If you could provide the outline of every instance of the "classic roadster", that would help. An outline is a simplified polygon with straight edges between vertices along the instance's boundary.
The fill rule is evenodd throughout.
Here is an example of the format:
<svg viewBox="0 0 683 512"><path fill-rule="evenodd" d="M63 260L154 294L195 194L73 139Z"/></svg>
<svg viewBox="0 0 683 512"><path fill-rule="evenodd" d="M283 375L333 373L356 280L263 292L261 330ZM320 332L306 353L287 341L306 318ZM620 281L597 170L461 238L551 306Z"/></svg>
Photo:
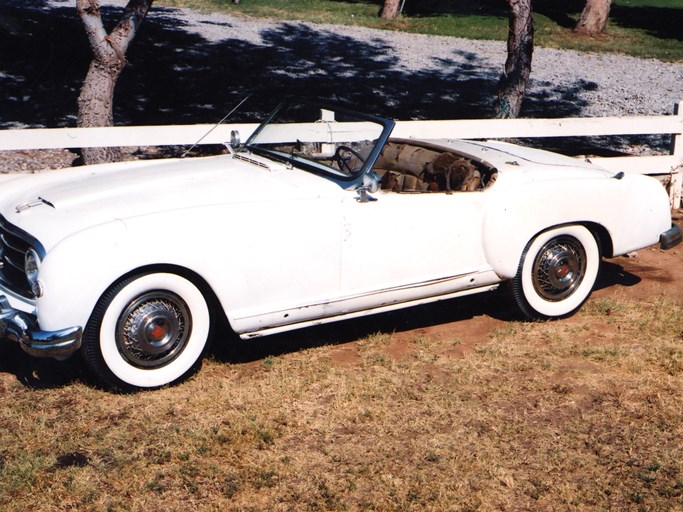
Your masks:
<svg viewBox="0 0 683 512"><path fill-rule="evenodd" d="M659 182L649 177L604 171L592 164L556 154L493 141L391 139L392 121L339 109L285 102L242 144L236 132L226 154L209 157L119 163L47 172L2 181L0 190L0 337L14 340L30 355L65 358L80 350L87 365L104 384L119 389L153 388L179 381L198 368L216 324L222 322L244 339L491 290L508 281L521 314L531 319L560 318L574 313L590 295L602 257L614 257L657 243L667 249L681 241L681 231L671 223L668 197Z"/></svg>

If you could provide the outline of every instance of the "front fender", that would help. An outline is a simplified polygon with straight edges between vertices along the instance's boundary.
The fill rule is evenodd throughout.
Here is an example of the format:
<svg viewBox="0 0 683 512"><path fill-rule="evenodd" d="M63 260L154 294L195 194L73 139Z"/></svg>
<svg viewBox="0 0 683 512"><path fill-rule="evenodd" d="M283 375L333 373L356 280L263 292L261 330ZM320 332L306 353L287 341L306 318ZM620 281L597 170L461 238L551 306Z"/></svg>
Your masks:
<svg viewBox="0 0 683 512"><path fill-rule="evenodd" d="M126 273L128 266L121 244L127 228L122 221L116 221L85 230L66 238L49 252L41 265L39 277L44 293L36 302L36 310L39 324L43 330L56 330L62 328L66 325L84 327L98 299L110 284L119 276ZM106 254L106 261L101 257Z"/></svg>
<svg viewBox="0 0 683 512"><path fill-rule="evenodd" d="M562 179L534 182L510 186L498 192L485 211L483 225L485 257L497 274L506 280L515 277L525 247L538 233L559 225L573 224L596 225L603 227L611 241L612 253L603 255L610 257L627 253L657 243L661 233L671 226L668 198L664 189L656 179L638 175L625 175L622 179L599 177L587 179Z"/></svg>
<svg viewBox="0 0 683 512"><path fill-rule="evenodd" d="M143 267L169 265L189 269L204 277L197 269L203 269L210 274L215 274L216 258L207 258L207 251L200 249L206 246L206 240L200 240L201 234L196 228L182 223L183 212L167 212L162 220L177 228L172 231L155 229L161 220L156 217L141 217L136 219L118 220L86 229L64 239L49 251L40 268L39 279L45 292L36 302L38 321L43 330L56 330L68 326L85 326L98 300L109 287L123 276Z"/></svg>
<svg viewBox="0 0 683 512"><path fill-rule="evenodd" d="M45 294L35 303L41 328L55 330L67 326L84 326L97 302L106 289L123 276L141 268L169 266L185 269L200 277L212 290L231 323L236 315L256 317L265 311L280 310L295 303L320 302L338 290L339 278L338 266L339 250L340 200L334 198L309 201L258 201L176 210L128 218L94 226L65 237L51 248L42 263L39 275ZM308 261L317 273L313 280ZM296 283L296 294L292 294L291 283ZM318 266L319 260L332 263Z"/></svg>

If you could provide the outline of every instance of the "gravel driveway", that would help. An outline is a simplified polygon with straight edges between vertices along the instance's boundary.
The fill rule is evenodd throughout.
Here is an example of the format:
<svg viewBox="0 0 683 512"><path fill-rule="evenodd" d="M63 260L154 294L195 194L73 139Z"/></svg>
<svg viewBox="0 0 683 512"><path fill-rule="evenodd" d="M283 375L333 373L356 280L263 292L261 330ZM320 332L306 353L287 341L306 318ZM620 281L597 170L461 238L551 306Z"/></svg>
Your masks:
<svg viewBox="0 0 683 512"><path fill-rule="evenodd" d="M409 73L429 72L452 73L479 71L485 77L498 77L505 63L506 51L505 42L478 41L452 37L422 35L356 27L288 22L237 17L221 14L204 14L188 9L151 10L149 20L171 16L183 21L183 30L197 35L211 43L234 40L246 41L256 46L268 46L270 42L268 34L274 31L294 32L297 28L346 39L349 44L361 46L369 41L386 49L385 61L387 70L397 70ZM550 103L562 100L563 84L577 84L581 90L575 91L577 101L581 104L580 116L621 115L651 115L671 113L675 103L683 100L683 63L673 64L650 59L641 59L622 55L581 53L576 51L535 48L529 95L544 99ZM329 48L328 58L334 59L347 52L342 49ZM127 0L111 0L102 4L126 6ZM69 4L71 0L54 0L53 4ZM315 75L306 65L300 72ZM319 56L323 61L326 57L322 52ZM297 72L288 70L291 75Z"/></svg>
<svg viewBox="0 0 683 512"><path fill-rule="evenodd" d="M675 103L683 100L683 63L675 64L620 55L582 53L575 51L535 48L529 96L535 99L543 99L550 104L566 100L567 84L574 84L578 89L571 92L580 106L578 114L583 116L624 115L651 115L671 113ZM386 48L387 69L404 71L408 73L432 72L460 74L463 70L468 75L478 71L484 77L498 78L503 68L506 56L505 42L478 41L452 37L422 35L364 28L245 19L219 14L207 15L184 9L168 11L158 16L171 14L182 19L188 32L195 33L212 42L234 39L246 40L255 45L269 45L268 37L261 34L287 27L299 27L348 39L351 44L362 45L369 40ZM550 109L544 114L555 117Z"/></svg>

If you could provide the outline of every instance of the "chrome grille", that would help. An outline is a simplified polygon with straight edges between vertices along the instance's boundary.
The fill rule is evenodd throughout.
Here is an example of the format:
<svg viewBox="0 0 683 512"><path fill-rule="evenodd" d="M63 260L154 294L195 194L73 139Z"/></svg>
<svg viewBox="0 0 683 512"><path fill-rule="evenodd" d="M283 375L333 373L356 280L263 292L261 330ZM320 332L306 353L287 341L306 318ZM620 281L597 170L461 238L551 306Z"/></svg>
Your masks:
<svg viewBox="0 0 683 512"><path fill-rule="evenodd" d="M42 247L35 239L0 216L0 285L15 293L28 298L34 297L29 284L26 278L24 267L24 263L26 251L32 247L36 249L42 258L44 254Z"/></svg>

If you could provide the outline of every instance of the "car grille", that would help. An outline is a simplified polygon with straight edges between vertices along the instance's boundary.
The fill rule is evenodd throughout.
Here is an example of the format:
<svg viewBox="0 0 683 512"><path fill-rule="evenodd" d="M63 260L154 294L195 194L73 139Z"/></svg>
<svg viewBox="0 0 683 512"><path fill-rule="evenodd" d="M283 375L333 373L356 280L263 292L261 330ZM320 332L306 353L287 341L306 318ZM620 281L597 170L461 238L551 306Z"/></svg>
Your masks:
<svg viewBox="0 0 683 512"><path fill-rule="evenodd" d="M25 255L27 250L32 247L37 250L41 257L45 254L42 247L35 239L0 216L0 285L13 292L27 298L34 298L25 274L24 265Z"/></svg>

